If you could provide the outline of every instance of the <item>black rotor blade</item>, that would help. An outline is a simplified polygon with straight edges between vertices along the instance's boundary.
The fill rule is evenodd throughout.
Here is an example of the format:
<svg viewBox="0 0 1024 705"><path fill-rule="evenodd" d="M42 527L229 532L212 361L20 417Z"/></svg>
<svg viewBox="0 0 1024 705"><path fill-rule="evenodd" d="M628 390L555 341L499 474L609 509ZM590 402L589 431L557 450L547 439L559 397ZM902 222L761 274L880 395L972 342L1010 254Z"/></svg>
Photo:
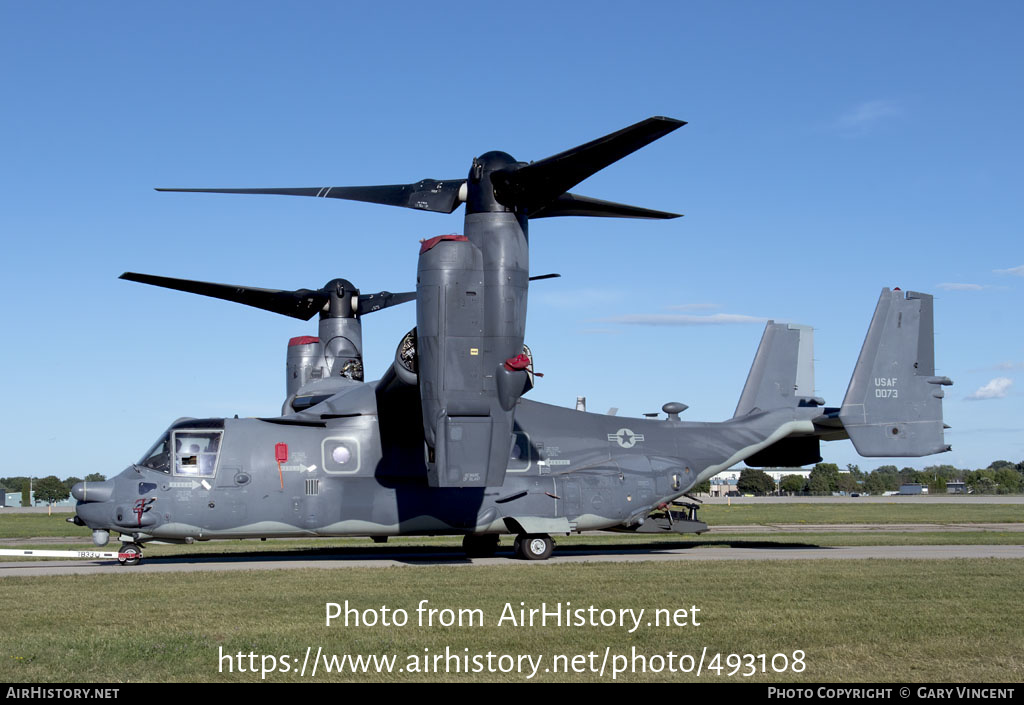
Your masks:
<svg viewBox="0 0 1024 705"><path fill-rule="evenodd" d="M261 194L317 197L361 201L435 212L451 213L460 205L459 192L466 180L439 180L425 179L414 184L341 187L260 188L157 188L156 191L243 194Z"/></svg>
<svg viewBox="0 0 1024 705"><path fill-rule="evenodd" d="M555 199L529 212L529 219L560 216L584 216L656 219L669 219L681 217L681 214L660 211L590 198L569 193L565 193Z"/></svg>
<svg viewBox="0 0 1024 705"><path fill-rule="evenodd" d="M502 202L510 206L524 206L537 208L555 199L586 178L637 150L686 124L683 120L656 116L587 143L521 167L504 169L492 173L491 177L498 195L514 203Z"/></svg>
<svg viewBox="0 0 1024 705"><path fill-rule="evenodd" d="M550 274L538 275L529 277L529 281L535 281L561 277L561 274L557 273L548 273Z"/></svg>
<svg viewBox="0 0 1024 705"><path fill-rule="evenodd" d="M358 312L362 315L410 301L415 300L416 296L416 292L405 292L395 293L385 291L374 294L360 294Z"/></svg>
<svg viewBox="0 0 1024 705"><path fill-rule="evenodd" d="M329 293L323 290L312 290L302 289L294 291L274 290L172 278L130 272L126 272L118 278L182 291L239 303L302 320L308 320L321 311L329 299Z"/></svg>

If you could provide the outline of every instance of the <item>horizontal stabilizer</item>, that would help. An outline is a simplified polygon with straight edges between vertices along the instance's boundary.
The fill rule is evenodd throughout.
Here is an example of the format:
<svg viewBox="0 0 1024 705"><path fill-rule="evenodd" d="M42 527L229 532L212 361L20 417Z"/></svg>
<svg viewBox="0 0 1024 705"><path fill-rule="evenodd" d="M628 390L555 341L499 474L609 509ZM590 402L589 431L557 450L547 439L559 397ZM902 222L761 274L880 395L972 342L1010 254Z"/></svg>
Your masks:
<svg viewBox="0 0 1024 705"><path fill-rule="evenodd" d="M839 415L842 424L859 454L878 457L916 457L949 450L944 440L942 414L943 386L953 384L948 378L934 375L933 298L930 294L886 289L882 291Z"/></svg>

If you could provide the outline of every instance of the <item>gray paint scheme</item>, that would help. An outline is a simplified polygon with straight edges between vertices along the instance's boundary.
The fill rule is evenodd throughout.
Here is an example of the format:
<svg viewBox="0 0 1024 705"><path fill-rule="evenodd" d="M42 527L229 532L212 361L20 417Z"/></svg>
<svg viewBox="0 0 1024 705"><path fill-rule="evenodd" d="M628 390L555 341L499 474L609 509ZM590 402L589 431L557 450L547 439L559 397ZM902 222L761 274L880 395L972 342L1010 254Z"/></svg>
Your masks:
<svg viewBox="0 0 1024 705"><path fill-rule="evenodd" d="M528 222L531 217L587 216L669 219L679 215L568 194L569 189L602 169L686 124L678 119L656 116L538 161L521 162L504 152L491 150L475 158L465 180L424 179L413 184L343 187L229 189L160 189L227 193L272 194L356 200L451 214L462 202L466 203L464 237L421 249L417 287L417 325L420 348L418 376L428 480L433 487L496 487L504 481L506 449L512 436L516 401L528 388L530 374L513 361L523 352L529 272ZM314 313L311 305L330 293L332 310L336 301L328 286L318 292L303 290L289 292L191 282L134 274L131 279L256 305L289 315Z"/></svg>
<svg viewBox="0 0 1024 705"><path fill-rule="evenodd" d="M921 456L949 450L943 439L942 403L943 386L952 384L948 377L935 376L933 328L933 297L927 294L884 289L880 298L839 415L845 429L860 454L870 456Z"/></svg>
<svg viewBox="0 0 1024 705"><path fill-rule="evenodd" d="M359 200L450 213L465 202L464 235L435 238L422 243L417 272L417 326L400 344L390 370L377 382L363 383L360 314L413 299L412 293L362 295L346 280L336 278L318 290L270 290L127 273L122 278L230 300L305 320L320 315L319 337L289 349L287 398L280 418L186 420L177 421L144 458L107 483L76 485L77 521L94 529L94 540L102 546L111 529L138 543L153 539L189 541L221 537L466 534L468 551L493 549L497 544L478 536L513 532L520 556L539 560L551 554L551 534L593 529L688 532L708 529L694 515L667 507L699 482L737 463L799 465L820 461L819 441L850 437L864 455L921 455L944 450L940 387L950 380L934 376L931 296L883 290L842 409L825 407L813 394L812 329L769 322L733 418L721 423L682 422L682 403L665 403L666 420L633 419L562 408L523 399L533 384L528 349L524 346L529 272L529 218L578 215L666 219L677 215L575 196L567 191L589 176L686 123L657 116L530 164L494 150L474 159L466 180L426 180L407 185L268 189L210 189L231 193L269 193ZM121 553L139 551L130 542Z"/></svg>
<svg viewBox="0 0 1024 705"><path fill-rule="evenodd" d="M775 323L769 320L765 330L734 415L740 417L758 409L768 409L790 404L794 398L813 398L813 332L809 327Z"/></svg>
<svg viewBox="0 0 1024 705"><path fill-rule="evenodd" d="M116 530L136 541L258 537L480 533L548 534L597 529L635 529L641 526L655 508L684 494L699 482L768 447L794 437L835 438L883 424L898 424L908 432L858 450L893 455L946 447L942 442L941 399L912 393L921 385L937 391L929 375L897 385L908 394L875 404L873 378L880 368L897 376L916 369L933 372L929 345L918 341L917 332L931 329L931 308L919 305L925 295L883 291L843 408L867 397L855 422L849 428L837 412L796 394L792 384L798 365L799 336L811 331L769 322L741 399L755 399L753 406L728 421L712 423L635 419L583 412L522 399L516 404L514 458L509 460L501 487L443 488L429 486L416 386L402 383L392 370L376 383L350 382L326 401L304 411L270 419L183 420L171 428L224 428L215 476L205 482L134 464L112 480L75 486L78 518L90 528ZM273 450L278 443L287 443L290 455L279 471ZM346 463L334 462L333 449L341 446L348 450ZM132 510L138 500L152 500L142 516Z"/></svg>

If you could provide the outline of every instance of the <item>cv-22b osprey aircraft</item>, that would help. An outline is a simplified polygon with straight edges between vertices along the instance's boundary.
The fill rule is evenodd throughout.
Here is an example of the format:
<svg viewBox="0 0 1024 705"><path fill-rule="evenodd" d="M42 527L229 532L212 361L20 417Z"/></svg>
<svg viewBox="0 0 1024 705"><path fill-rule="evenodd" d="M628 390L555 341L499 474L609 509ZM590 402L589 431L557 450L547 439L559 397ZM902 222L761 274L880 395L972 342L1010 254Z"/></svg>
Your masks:
<svg viewBox="0 0 1024 705"><path fill-rule="evenodd" d="M534 385L532 355L525 345L529 219L567 215L663 219L676 214L573 195L569 189L603 168L686 124L682 121L656 116L545 159L526 164L495 150L474 159L467 178L400 185L353 187L170 190L294 195L366 201L445 213L466 204L463 235L442 235L421 242L415 292L362 294L347 280L336 279L317 290L270 290L127 273L122 278L229 300L305 320L319 314L319 335L291 339L287 359L287 397L280 417L182 419L173 423L139 461L108 481L77 483L75 523L92 528L94 543L105 546L112 531L121 536L120 562L135 565L149 541L186 543L225 538L366 536L378 541L398 535L462 535L468 555L493 555L501 535L512 535L519 559L545 559L553 553L553 537L592 529L644 533L706 531L693 503L673 504L698 483L742 461L753 467L806 465L820 461L820 440L850 439L862 456L919 456L946 451L941 401L948 378L935 375L931 295L883 289L841 408L814 397L811 328L769 321L732 419L717 423L684 422L679 418L686 405L669 401L662 408L667 417L634 419L539 403L522 398ZM363 314L416 299L416 326L398 344L394 359L379 380L364 382L361 333Z"/></svg>

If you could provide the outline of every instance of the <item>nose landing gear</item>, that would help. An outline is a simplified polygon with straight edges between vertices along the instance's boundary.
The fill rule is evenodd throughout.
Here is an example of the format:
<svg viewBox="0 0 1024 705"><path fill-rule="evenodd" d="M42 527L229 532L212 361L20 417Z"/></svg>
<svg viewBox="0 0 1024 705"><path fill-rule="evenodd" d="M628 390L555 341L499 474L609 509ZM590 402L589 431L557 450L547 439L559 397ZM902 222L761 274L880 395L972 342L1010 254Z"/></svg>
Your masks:
<svg viewBox="0 0 1024 705"><path fill-rule="evenodd" d="M142 550L139 545L132 543L123 543L120 548L118 558L119 564L126 566L133 566L139 564L142 559Z"/></svg>

